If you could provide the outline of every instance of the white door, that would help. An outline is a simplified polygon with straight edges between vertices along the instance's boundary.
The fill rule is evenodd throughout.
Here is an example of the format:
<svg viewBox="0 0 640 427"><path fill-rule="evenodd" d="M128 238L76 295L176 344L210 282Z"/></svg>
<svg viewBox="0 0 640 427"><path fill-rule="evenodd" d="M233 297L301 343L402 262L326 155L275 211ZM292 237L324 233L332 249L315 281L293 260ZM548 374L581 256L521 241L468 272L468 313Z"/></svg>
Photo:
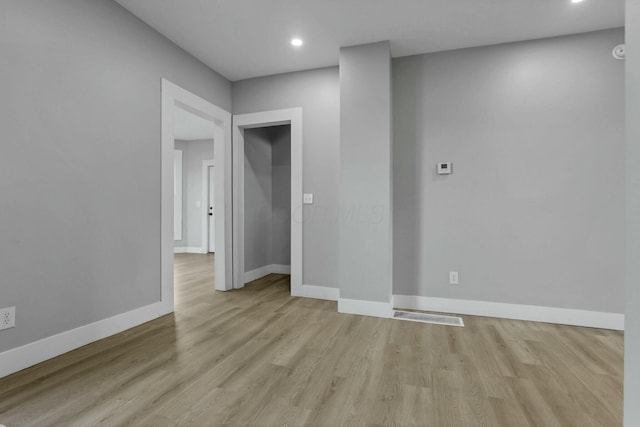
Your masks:
<svg viewBox="0 0 640 427"><path fill-rule="evenodd" d="M215 252L215 211L213 202L214 200L214 192L215 188L214 181L214 167L210 166L208 169L209 181L209 187L208 208L209 220L208 224L209 234L209 240L208 251L211 253Z"/></svg>

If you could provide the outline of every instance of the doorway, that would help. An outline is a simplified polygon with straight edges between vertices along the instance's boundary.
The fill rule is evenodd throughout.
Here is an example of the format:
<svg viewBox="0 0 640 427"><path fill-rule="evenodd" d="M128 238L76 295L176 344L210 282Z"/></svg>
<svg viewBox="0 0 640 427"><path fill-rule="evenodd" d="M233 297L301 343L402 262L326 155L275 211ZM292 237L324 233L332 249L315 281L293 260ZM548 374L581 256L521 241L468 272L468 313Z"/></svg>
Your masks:
<svg viewBox="0 0 640 427"><path fill-rule="evenodd" d="M202 165L202 191L203 189L202 199L204 204L202 230L203 253L216 253L216 231L215 227L216 217L216 210L215 194L216 190L215 175L215 162L211 160L203 160Z"/></svg>
<svg viewBox="0 0 640 427"><path fill-rule="evenodd" d="M162 100L161 201L161 289L160 296L164 313L174 312L174 253L176 224L174 220L174 194L176 187L174 167L176 163L174 154L176 135L176 115L183 110L209 122L213 125L213 158L218 160L214 172L214 181L219 191L214 191L214 206L217 211L213 221L215 233L215 290L227 290L233 287L231 220L231 155L231 114L205 100L165 79L162 79ZM200 217L205 218L208 206L208 198L200 198L200 206L193 203L188 206L192 210L199 209L201 213ZM184 229L181 236L184 238ZM208 242L206 238L203 243Z"/></svg>
<svg viewBox="0 0 640 427"><path fill-rule="evenodd" d="M291 262L291 126L287 124L274 126L246 129L244 133L245 146L244 171L244 258L245 265L244 283L250 282L272 273L283 274L290 274Z"/></svg>
<svg viewBox="0 0 640 427"><path fill-rule="evenodd" d="M215 202L209 195L215 193L214 188L210 188L211 184L215 187L214 177L209 178L208 168L214 164L215 140L215 123L200 117L186 110L179 106L175 106L174 115L175 160L174 179L175 186L174 195L174 253L205 254L209 252L208 248L213 247L209 238L210 234L215 237L215 232L208 232L215 228L215 223L209 219L212 208ZM201 168L207 164L207 180L201 179Z"/></svg>
<svg viewBox="0 0 640 427"><path fill-rule="evenodd" d="M233 161L233 210L234 214L233 229L233 252L234 288L242 288L247 280L264 273L279 272L291 274L291 295L296 296L302 295L302 229L303 225L302 210L302 108L289 109L239 115L234 116ZM252 129L276 127L286 125L290 141L288 152L290 157L289 194L287 225L290 235L288 239L287 251L290 255L290 268L284 264L269 263L263 260L257 263L252 259L248 261L247 256L254 256L247 251L246 236L247 232L254 233L255 229L247 230L247 214L255 218L260 216L260 209L247 210L246 201L246 153L251 137ZM262 223L273 223L273 213L269 221L264 217ZM262 251L267 247L262 239ZM267 211L263 210L269 218ZM271 244L273 240L267 240Z"/></svg>

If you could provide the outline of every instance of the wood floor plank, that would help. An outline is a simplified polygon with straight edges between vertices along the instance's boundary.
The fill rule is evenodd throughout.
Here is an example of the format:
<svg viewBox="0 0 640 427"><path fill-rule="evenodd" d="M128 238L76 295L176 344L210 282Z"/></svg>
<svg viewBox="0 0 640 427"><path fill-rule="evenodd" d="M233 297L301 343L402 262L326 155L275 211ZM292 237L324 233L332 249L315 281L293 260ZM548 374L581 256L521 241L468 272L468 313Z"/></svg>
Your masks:
<svg viewBox="0 0 640 427"><path fill-rule="evenodd" d="M611 331L499 319L464 316L465 328L338 314L335 302L290 297L289 276L272 274L249 284L243 289L226 292L214 291L214 255L178 254L176 258L176 312L172 314L92 344L0 380L0 423L9 427L24 426L430 426L438 427L479 426L618 426L622 424L623 333Z"/></svg>

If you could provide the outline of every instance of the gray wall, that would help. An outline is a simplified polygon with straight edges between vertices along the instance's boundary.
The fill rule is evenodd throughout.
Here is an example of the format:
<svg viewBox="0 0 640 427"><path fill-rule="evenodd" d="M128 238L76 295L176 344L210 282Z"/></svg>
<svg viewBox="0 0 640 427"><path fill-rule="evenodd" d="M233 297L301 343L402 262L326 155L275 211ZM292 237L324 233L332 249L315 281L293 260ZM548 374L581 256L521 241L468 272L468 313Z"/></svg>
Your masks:
<svg viewBox="0 0 640 427"><path fill-rule="evenodd" d="M272 240L271 263L278 265L290 265L291 261L291 125L270 127L272 148Z"/></svg>
<svg viewBox="0 0 640 427"><path fill-rule="evenodd" d="M339 222L339 238L338 242L340 298L381 302L390 302L392 287L392 251L391 136L392 103L391 90L391 59L389 42L342 48L340 52L340 87L341 91L340 112L340 200L341 218Z"/></svg>
<svg viewBox="0 0 640 427"><path fill-rule="evenodd" d="M291 202L291 131L288 125L245 130L245 272L273 264L290 265L291 241Z"/></svg>
<svg viewBox="0 0 640 427"><path fill-rule="evenodd" d="M618 29L565 37L415 56L394 60L394 160L395 294L415 295L526 304L623 313L624 171L624 63L611 58L612 47L623 41L623 31ZM437 161L453 161L453 176L439 177L434 173ZM460 272L460 286L448 286L448 271Z"/></svg>
<svg viewBox="0 0 640 427"><path fill-rule="evenodd" d="M214 156L213 139L209 140L176 140L175 147L183 151L183 179L182 183L183 193L183 240L179 241L174 241L174 246L179 247L202 247L202 220L203 210L202 206L206 205L207 200L203 200L202 193L202 162L205 160L213 160ZM201 207L196 207L196 202L201 202Z"/></svg>
<svg viewBox="0 0 640 427"><path fill-rule="evenodd" d="M337 287L337 220L339 185L339 115L340 95L338 67L329 68L233 82L233 113L238 114L296 107L303 107L303 187L305 192L314 194L314 204L304 206L303 247L303 283L320 286Z"/></svg>
<svg viewBox="0 0 640 427"><path fill-rule="evenodd" d="M271 143L268 129L264 128L245 129L245 170L244 177L245 203L244 208L245 218L244 223L245 271L251 271L271 264L272 236L272 174Z"/></svg>
<svg viewBox="0 0 640 427"><path fill-rule="evenodd" d="M627 183L626 192L627 196L626 261L626 297L624 345L625 349L624 388L624 426L633 427L640 425L640 366L638 362L640 358L640 199L640 0L626 0L626 45L627 49L626 66L626 119L627 142L626 161Z"/></svg>
<svg viewBox="0 0 640 427"><path fill-rule="evenodd" d="M17 306L17 328L0 332L0 352L158 301L160 296L160 142L161 80L162 76L227 110L231 107L230 83L188 55L111 0L3 1L0 19L0 94L0 126L4 136L0 149L0 234L3 238L0 244L0 306Z"/></svg>

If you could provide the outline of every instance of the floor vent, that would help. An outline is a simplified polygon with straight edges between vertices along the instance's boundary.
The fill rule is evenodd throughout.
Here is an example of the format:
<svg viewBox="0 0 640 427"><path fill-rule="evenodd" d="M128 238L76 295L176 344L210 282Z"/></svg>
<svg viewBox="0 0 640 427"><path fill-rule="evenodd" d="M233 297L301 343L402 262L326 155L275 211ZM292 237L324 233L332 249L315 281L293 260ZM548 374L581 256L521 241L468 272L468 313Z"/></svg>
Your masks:
<svg viewBox="0 0 640 427"><path fill-rule="evenodd" d="M394 311L393 319L426 323L461 327L465 327L462 318L458 317L439 315L420 313L414 312L398 311Z"/></svg>

